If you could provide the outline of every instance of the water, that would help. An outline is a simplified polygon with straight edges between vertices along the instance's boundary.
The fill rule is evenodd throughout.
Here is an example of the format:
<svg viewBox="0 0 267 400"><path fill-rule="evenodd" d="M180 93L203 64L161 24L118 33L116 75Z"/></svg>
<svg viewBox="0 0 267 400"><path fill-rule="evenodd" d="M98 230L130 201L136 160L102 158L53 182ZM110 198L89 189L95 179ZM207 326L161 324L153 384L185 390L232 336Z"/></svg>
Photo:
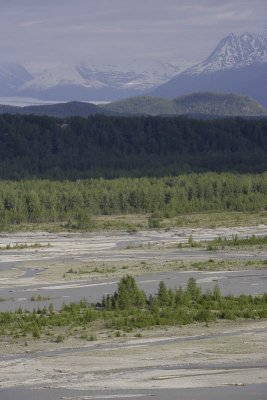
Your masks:
<svg viewBox="0 0 267 400"><path fill-rule="evenodd" d="M161 400L241 400L266 400L267 396L267 383L255 384L243 386L227 386L212 388L174 389L165 389L137 390L97 391L87 390L83 391L77 390L55 389L42 389L18 387L14 388L0 389L0 400L84 400L97 399L95 400L110 399L117 399L124 400L135 399L146 400L150 399Z"/></svg>

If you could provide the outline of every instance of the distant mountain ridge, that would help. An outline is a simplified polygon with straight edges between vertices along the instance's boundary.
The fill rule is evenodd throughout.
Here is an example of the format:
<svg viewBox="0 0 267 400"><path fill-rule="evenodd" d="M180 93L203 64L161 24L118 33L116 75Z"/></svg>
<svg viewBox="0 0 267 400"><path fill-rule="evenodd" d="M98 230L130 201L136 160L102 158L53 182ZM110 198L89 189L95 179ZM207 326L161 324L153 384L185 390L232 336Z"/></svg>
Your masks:
<svg viewBox="0 0 267 400"><path fill-rule="evenodd" d="M123 66L109 65L97 66L93 64L84 63L61 65L53 65L34 72L29 72L25 67L18 63L0 64L0 96L11 96L32 97L45 100L60 101L68 101L109 100L122 98L140 94L157 86L167 81L181 70L177 64L156 62L145 67L135 62Z"/></svg>
<svg viewBox="0 0 267 400"><path fill-rule="evenodd" d="M3 105L0 105L0 114L13 114L45 116L55 117L59 118L63 118L73 116L78 116L86 118L89 116L98 114L107 115L112 115L116 114L103 109L96 105L90 103L80 102L68 102L66 103L62 103L47 105L40 105L20 107Z"/></svg>
<svg viewBox="0 0 267 400"><path fill-rule="evenodd" d="M83 62L35 66L30 64L25 67L18 63L0 63L0 96L29 97L51 101L109 101L123 99L134 96L145 96L164 97L172 99L176 96L199 92L220 92L235 93L252 97L267 107L267 37L262 35L246 33L241 35L231 34L222 40L205 60L198 64L186 69L177 62L142 60L134 60L123 65L96 65L88 61ZM174 53L174 58L178 57Z"/></svg>
<svg viewBox="0 0 267 400"><path fill-rule="evenodd" d="M110 103L100 106L106 111L129 114L166 115L182 115L191 114L225 116L267 116L267 109L262 106L251 98L234 94L220 93L213 93L204 92L200 93L195 93L178 97L172 100L157 97L141 96Z"/></svg>
<svg viewBox="0 0 267 400"><path fill-rule="evenodd" d="M250 98L233 94L217 93L197 93L178 97L172 100L157 97L143 96L132 97L124 100L112 102L104 105L98 105L82 102L71 102L46 105L39 105L20 107L4 105L0 105L0 114L6 113L10 114L37 115L45 115L53 117L63 118L71 116L78 116L86 118L92 115L100 114L109 116L110 115L153 115L195 115L218 116L267 116L267 109L263 107L257 102Z"/></svg>
<svg viewBox="0 0 267 400"><path fill-rule="evenodd" d="M208 58L201 63L188 69L172 78L172 79L150 92L150 96L160 96L169 98L173 98L174 96L204 91L215 92L230 92L250 96L254 98L267 107L267 37L262 35L247 34L239 35L231 34L222 40Z"/></svg>

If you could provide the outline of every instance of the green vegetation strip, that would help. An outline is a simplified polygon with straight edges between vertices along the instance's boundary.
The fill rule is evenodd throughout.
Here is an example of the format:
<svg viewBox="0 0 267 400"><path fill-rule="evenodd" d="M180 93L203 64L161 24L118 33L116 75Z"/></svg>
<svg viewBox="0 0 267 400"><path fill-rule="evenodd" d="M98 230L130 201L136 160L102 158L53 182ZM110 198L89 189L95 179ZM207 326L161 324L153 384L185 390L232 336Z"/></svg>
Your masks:
<svg viewBox="0 0 267 400"><path fill-rule="evenodd" d="M45 301L50 300L53 298L49 296L43 296L39 294L40 295L32 296L31 296L30 300L33 301Z"/></svg>
<svg viewBox="0 0 267 400"><path fill-rule="evenodd" d="M198 247L206 247L207 251L212 251L220 249L222 250L226 247L230 248L249 247L258 246L256 247L261 248L267 244L267 236L258 236L254 235L247 237L241 238L236 234L229 238L225 237L219 237L212 240L206 241L195 241L191 234L189 237L187 243L178 243L177 247L180 248L193 247L191 248Z"/></svg>
<svg viewBox="0 0 267 400"><path fill-rule="evenodd" d="M253 235L251 237L243 238L239 238L238 235L235 235L231 238L222 238L220 237L211 241L207 244L207 250L212 251L218 249L218 248L223 249L226 247L238 247L257 246L261 247L265 245L267 245L267 236L263 236L261 237Z"/></svg>
<svg viewBox="0 0 267 400"><path fill-rule="evenodd" d="M266 223L267 185L267 174L204 173L181 175L172 177L152 178L124 178L109 180L99 179L81 180L72 182L66 181L30 180L16 181L0 181L0 230L13 228L18 229L25 224L32 224L31 229L43 223L43 228L49 230L53 224L58 224L58 229L71 230L82 230L105 229L109 228L134 230L152 228L163 228L175 226L216 226L225 224L229 225L247 223Z"/></svg>
<svg viewBox="0 0 267 400"><path fill-rule="evenodd" d="M114 264L111 262L86 264L81 267L79 266L73 266L67 269L63 274L63 278L66 280L82 279L85 275L87 279L95 279L116 277L120 278L126 274L134 276L142 274L166 271L164 272L179 271L222 271L226 270L230 271L254 269L263 269L267 268L267 260L245 260L241 259L227 260L209 258L208 260L188 262L181 260L167 260L164 262L155 260L151 261L131 262L127 264L123 262ZM62 275L56 275L52 273L53 279L60 279Z"/></svg>
<svg viewBox="0 0 267 400"><path fill-rule="evenodd" d="M168 289L162 281L159 285L158 292L154 295L147 296L143 291L139 289L133 277L128 274L120 280L117 291L112 295L104 296L101 303L94 305L89 305L85 299L76 304L63 305L59 311L55 311L52 304L47 308L38 309L31 312L27 312L20 309L15 312L0 312L0 335L15 338L28 338L33 337L37 339L43 336L47 336L58 342L64 340L65 335L80 335L84 338L88 329L93 329L96 323L100 324L102 328L130 332L135 329L151 328L158 326L170 326L190 324L196 322L203 322L207 324L218 319L228 319L233 320L239 318L267 318L267 294L259 296L244 295L236 296L222 296L218 285L212 291L208 290L204 294L197 286L194 278L189 279L186 289ZM64 334L57 335L60 329L64 330ZM90 335L88 340L93 340L94 336Z"/></svg>
<svg viewBox="0 0 267 400"><path fill-rule="evenodd" d="M3 247L0 246L0 250L20 250L33 248L34 249L38 248L51 247L51 244L47 243L49 244L34 243L32 244L24 243L17 243L13 244L9 244Z"/></svg>

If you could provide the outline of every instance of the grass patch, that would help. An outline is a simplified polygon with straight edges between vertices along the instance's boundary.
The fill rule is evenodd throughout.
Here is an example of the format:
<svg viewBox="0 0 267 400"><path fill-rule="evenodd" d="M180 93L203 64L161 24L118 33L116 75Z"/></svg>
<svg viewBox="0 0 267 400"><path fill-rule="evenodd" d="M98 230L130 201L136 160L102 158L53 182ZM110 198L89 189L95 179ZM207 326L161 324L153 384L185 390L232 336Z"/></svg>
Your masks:
<svg viewBox="0 0 267 400"><path fill-rule="evenodd" d="M72 267L67 271L65 272L68 274L80 275L101 274L99 275L106 274L112 274L116 272L117 270L118 269L114 266L108 267L103 266L102 268L100 267L93 267L89 265L88 264L87 269L82 268L76 269Z"/></svg>
<svg viewBox="0 0 267 400"><path fill-rule="evenodd" d="M47 301L52 299L52 297L48 296L43 296L39 294L35 296L33 296L35 295L31 296L30 300L33 301Z"/></svg>
<svg viewBox="0 0 267 400"><path fill-rule="evenodd" d="M171 219L164 219L162 222L162 227L181 227L204 228L230 227L247 226L267 225L267 211L253 212L247 212L223 211L219 212L213 211L211 212L203 212L187 214L184 214Z"/></svg>
<svg viewBox="0 0 267 400"><path fill-rule="evenodd" d="M188 271L192 270L207 271L212 271L229 270L229 271L245 269L262 269L267 268L267 260L247 260L229 259L225 260L208 258L210 259L205 260L186 262L182 260L150 261L142 261L138 263L134 261L126 263L124 262L118 262L114 265L113 262L97 263L80 267L73 266L63 273L63 278L66 280L81 279L85 277L90 280L101 278L119 278L125 275L126 273L135 276L141 274L146 274L160 272Z"/></svg>
<svg viewBox="0 0 267 400"><path fill-rule="evenodd" d="M245 226L267 225L267 211L251 212L221 211L212 211L210 212L199 212L187 214L180 214L174 217L167 218L163 217L160 218L160 223L155 225L151 223L151 214L133 214L103 215L93 216L93 231L104 231L109 230L113 231L122 230L130 232L137 232L141 230L152 229L167 229L179 227L198 228L207 228ZM89 228L73 226L67 221L60 222L42 223L24 223L13 225L8 225L4 228L7 232L30 231L45 231L53 233L64 231L70 232L72 231L77 232L77 229L81 231L92 231L92 227Z"/></svg>
<svg viewBox="0 0 267 400"><path fill-rule="evenodd" d="M233 247L237 248L242 247L247 247L256 246L261 248L266 245L267 245L267 236L261 236L263 237L253 235L249 237L243 238L241 238L237 235L235 235L231 238L225 238L227 237L222 238L220 237L208 242L207 246L207 250L211 251L213 250L222 249L222 251L226 247Z"/></svg>
<svg viewBox="0 0 267 400"><path fill-rule="evenodd" d="M31 248L35 249L40 248L51 247L51 244L49 243L45 244L39 243L27 244L29 243L16 243L14 244L7 244L6 246L0 247L0 250L16 250L31 249Z"/></svg>
<svg viewBox="0 0 267 400"><path fill-rule="evenodd" d="M267 268L267 260L224 260L208 259L210 260L194 262L190 264L190 269L202 271L214 271L227 270L231 271L232 270L245 269L256 268L254 269L261 268Z"/></svg>

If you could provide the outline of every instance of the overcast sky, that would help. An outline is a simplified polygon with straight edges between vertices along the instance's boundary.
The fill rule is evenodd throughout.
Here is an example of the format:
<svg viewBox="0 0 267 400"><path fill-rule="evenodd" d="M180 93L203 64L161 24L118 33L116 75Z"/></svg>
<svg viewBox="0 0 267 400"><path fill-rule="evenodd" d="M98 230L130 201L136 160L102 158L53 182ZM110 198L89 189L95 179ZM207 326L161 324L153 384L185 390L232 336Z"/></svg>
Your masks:
<svg viewBox="0 0 267 400"><path fill-rule="evenodd" d="M217 44L220 39L232 32L237 33L250 32L267 34L267 0L0 0L0 46L1 62L18 61L22 63L47 64L54 62L77 62L84 61L94 64L108 63L117 64L136 59L141 63L145 60L161 60L193 63L206 57Z"/></svg>

